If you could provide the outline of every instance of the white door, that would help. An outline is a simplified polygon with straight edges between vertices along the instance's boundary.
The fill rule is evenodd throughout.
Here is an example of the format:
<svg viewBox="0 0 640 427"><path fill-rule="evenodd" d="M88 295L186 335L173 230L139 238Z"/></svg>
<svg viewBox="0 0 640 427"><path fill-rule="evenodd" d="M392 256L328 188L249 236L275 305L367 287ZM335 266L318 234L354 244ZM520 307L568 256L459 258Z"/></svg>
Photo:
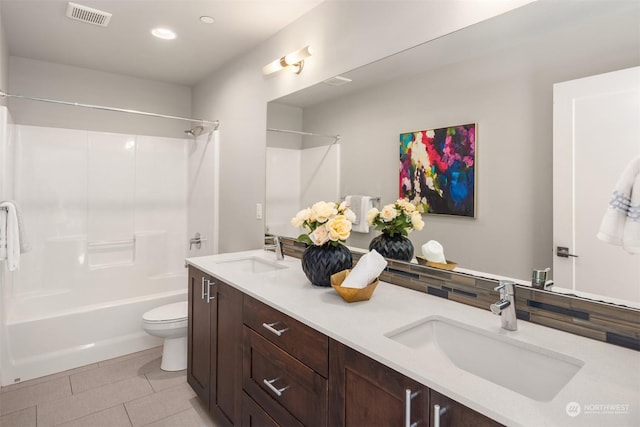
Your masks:
<svg viewBox="0 0 640 427"><path fill-rule="evenodd" d="M621 247L602 242L596 238L600 223L605 212L613 189L621 173L631 160L640 155L640 66L628 69L561 83L554 85L553 138L553 213L554 254L558 247L566 247L568 253L577 256L562 257L555 254L553 266L555 284L560 287L595 295L602 295L621 300L640 302L640 255L629 254Z"/></svg>

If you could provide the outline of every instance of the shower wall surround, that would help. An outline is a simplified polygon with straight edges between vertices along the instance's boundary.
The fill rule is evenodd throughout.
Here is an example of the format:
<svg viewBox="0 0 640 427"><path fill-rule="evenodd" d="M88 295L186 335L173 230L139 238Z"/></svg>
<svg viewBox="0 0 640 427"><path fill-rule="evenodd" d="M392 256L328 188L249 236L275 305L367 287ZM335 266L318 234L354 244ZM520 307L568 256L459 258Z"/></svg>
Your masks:
<svg viewBox="0 0 640 427"><path fill-rule="evenodd" d="M36 297L37 293L68 292L78 288L78 277L99 269L118 266L135 269L135 246L152 239L155 244L147 248L156 252L150 260L154 265L145 266L144 276L162 275L173 272L182 273L186 238L186 140L27 126L17 126L15 199L20 203L34 248L32 253L24 255L23 266L17 275L12 294L13 298Z"/></svg>
<svg viewBox="0 0 640 427"><path fill-rule="evenodd" d="M2 384L34 377L157 345L140 327L141 314L145 311L161 304L186 299L186 278L184 263L187 247L187 168L189 140L21 125L14 125L15 141L11 195L19 204L33 249L22 256L20 270L5 274L0 296L3 311ZM124 311L113 311L115 307L127 307Z"/></svg>

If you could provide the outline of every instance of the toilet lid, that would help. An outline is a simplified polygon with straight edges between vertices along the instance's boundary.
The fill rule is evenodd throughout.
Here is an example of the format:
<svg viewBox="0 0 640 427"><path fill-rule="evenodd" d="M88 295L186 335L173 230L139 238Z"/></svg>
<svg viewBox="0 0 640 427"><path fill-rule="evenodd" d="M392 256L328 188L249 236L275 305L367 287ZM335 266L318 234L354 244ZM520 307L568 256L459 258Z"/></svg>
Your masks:
<svg viewBox="0 0 640 427"><path fill-rule="evenodd" d="M186 301L164 305L151 310L143 314L143 320L150 322L161 322L181 320L186 319L188 315L188 302Z"/></svg>

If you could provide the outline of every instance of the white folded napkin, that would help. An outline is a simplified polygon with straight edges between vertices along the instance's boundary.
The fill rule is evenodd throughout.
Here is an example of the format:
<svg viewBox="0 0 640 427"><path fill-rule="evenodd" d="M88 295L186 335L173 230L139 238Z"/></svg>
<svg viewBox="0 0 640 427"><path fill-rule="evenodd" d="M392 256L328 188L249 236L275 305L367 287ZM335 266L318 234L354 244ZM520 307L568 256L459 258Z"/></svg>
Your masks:
<svg viewBox="0 0 640 427"><path fill-rule="evenodd" d="M422 254L428 261L443 264L447 264L446 258L445 258L442 245L438 242L434 240L430 240L422 246Z"/></svg>
<svg viewBox="0 0 640 427"><path fill-rule="evenodd" d="M355 288L361 289L365 287L375 280L381 273L387 265L387 261L374 249L361 257L354 268L350 272L341 285L342 287Z"/></svg>

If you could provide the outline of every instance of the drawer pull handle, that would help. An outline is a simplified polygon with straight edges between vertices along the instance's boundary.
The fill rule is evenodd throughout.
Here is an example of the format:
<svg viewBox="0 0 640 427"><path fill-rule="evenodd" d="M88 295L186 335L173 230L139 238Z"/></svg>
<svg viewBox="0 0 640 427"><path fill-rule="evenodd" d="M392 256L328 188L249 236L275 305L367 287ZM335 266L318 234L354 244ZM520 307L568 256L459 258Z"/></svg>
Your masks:
<svg viewBox="0 0 640 427"><path fill-rule="evenodd" d="M409 389L405 389L405 427L415 427L419 424L416 422L411 423L411 403L413 398L417 396L420 392L413 392Z"/></svg>
<svg viewBox="0 0 640 427"><path fill-rule="evenodd" d="M289 329L287 328L281 329L279 330L274 328L275 325L280 322L275 322L273 323L263 323L262 326L274 334L278 336L280 336L285 332Z"/></svg>
<svg viewBox="0 0 640 427"><path fill-rule="evenodd" d="M279 379L279 377L271 380L263 379L263 383L272 391L278 396L282 396L282 392L286 390L290 386L286 386L284 387L279 389L273 386L273 383Z"/></svg>

